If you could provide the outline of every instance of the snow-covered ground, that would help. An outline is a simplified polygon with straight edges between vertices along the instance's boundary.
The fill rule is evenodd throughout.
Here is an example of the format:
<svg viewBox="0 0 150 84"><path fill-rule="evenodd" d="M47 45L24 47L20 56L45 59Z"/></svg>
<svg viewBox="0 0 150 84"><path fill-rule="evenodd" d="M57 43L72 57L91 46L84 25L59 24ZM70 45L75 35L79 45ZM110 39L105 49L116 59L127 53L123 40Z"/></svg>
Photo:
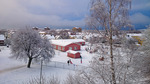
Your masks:
<svg viewBox="0 0 150 84"><path fill-rule="evenodd" d="M32 64L30 69L28 68L26 68L26 64L25 62L17 60L8 58L12 55L11 54L10 49L6 47L2 46L0 46L1 51L0 54L0 84L20 84L31 79L32 78L39 77L40 69L40 64ZM79 66L77 65L84 66L88 66L91 59L93 55L94 54L90 54L84 50L86 46L82 46L81 49L81 51L78 51L81 53L82 59L82 64L80 57L79 59L75 59L67 57L67 54L68 53L55 50L55 55L52 59L52 62L58 62L64 64L64 65L62 66L67 65L67 61L68 61L70 58L74 65ZM55 76L62 80L64 80L67 76L69 74L73 74L76 72L74 71L75 70L62 68L43 66L43 72L44 76L49 77Z"/></svg>
<svg viewBox="0 0 150 84"><path fill-rule="evenodd" d="M56 61L60 62L67 63L68 60L71 59L72 63L76 65L88 66L89 64L90 59L91 60L94 55L95 54L90 54L89 52L85 51L85 47L87 46L81 46L81 50L79 51L82 57L82 62L81 64L81 59L79 58L75 59L73 58L67 57L67 52L63 52L56 50L55 51L55 55L53 59L52 57L52 61Z"/></svg>
<svg viewBox="0 0 150 84"><path fill-rule="evenodd" d="M0 54L0 70L2 70L14 67L19 66L21 66L25 64L25 63L14 59L10 59L11 54L10 49L3 46L0 46L1 51Z"/></svg>

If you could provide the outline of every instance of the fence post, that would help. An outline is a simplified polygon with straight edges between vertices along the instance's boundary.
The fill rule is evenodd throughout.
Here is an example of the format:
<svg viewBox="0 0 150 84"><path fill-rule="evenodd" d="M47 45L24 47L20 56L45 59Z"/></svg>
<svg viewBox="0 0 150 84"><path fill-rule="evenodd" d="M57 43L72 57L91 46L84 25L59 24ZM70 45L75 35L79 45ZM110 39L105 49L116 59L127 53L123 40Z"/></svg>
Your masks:
<svg viewBox="0 0 150 84"><path fill-rule="evenodd" d="M55 68L56 66L56 62L54 62L55 64Z"/></svg>

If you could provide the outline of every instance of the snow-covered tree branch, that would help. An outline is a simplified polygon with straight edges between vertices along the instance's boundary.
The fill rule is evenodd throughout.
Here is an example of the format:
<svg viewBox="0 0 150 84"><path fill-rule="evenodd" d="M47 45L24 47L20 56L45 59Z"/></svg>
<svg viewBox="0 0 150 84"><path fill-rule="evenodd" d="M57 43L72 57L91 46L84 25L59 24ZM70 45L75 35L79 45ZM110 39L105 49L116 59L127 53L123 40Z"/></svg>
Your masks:
<svg viewBox="0 0 150 84"><path fill-rule="evenodd" d="M27 28L25 29L20 29L15 33L13 35L11 39L11 50L13 55L12 57L17 59L28 60L28 64L27 66L29 69L32 61L32 59L37 60L39 59L37 58L41 57L39 56L44 57L44 60L49 61L50 61L50 57L51 59L54 55L54 51L49 41L46 39L40 38L42 37L38 34L39 33L31 29Z"/></svg>

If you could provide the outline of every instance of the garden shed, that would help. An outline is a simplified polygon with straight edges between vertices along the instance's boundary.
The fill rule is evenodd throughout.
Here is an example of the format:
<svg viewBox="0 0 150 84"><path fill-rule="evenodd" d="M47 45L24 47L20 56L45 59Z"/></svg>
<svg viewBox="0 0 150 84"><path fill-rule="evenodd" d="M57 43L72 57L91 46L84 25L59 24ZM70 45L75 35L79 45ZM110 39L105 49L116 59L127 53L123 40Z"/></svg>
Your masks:
<svg viewBox="0 0 150 84"><path fill-rule="evenodd" d="M67 52L67 56L73 58L80 58L80 52L71 50L68 50Z"/></svg>

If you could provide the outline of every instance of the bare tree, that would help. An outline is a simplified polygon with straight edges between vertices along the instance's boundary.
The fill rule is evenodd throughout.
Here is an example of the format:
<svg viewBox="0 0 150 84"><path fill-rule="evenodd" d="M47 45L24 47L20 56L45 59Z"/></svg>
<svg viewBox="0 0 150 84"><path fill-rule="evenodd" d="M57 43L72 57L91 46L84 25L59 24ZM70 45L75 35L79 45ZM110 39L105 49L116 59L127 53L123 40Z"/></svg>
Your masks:
<svg viewBox="0 0 150 84"><path fill-rule="evenodd" d="M138 77L139 77L141 81L139 81L143 83L141 84L149 84L150 82L150 26L148 26L148 27L143 33L144 42L143 43L141 47L140 45L139 52L137 54L136 58L135 56L134 59L135 63L134 64L134 68L137 73L136 72L137 76Z"/></svg>
<svg viewBox="0 0 150 84"><path fill-rule="evenodd" d="M91 10L90 8L91 14L91 20L93 20L95 23L91 25L94 26L97 30L97 28L101 28L105 30L105 36L109 43L110 47L110 65L111 77L112 81L111 82L112 84L116 84L116 77L115 70L116 68L114 64L113 46L113 37L112 39L113 34L117 34L118 31L123 27L129 26L128 25L129 22L128 17L128 10L130 7L129 8L131 1L132 0L91 0ZM91 22L93 21L89 21ZM96 27L95 25L96 23Z"/></svg>
<svg viewBox="0 0 150 84"><path fill-rule="evenodd" d="M21 29L19 30L15 33L13 35L11 39L11 46L12 56L13 54L12 58L21 59L26 61L27 59L28 61L27 67L30 68L31 63L33 59L36 61L38 61L40 57L43 57L44 59L44 61L50 61L50 60L54 55L54 51L49 41L46 39L41 38L41 36L35 31L31 29L27 28L25 29Z"/></svg>
<svg viewBox="0 0 150 84"><path fill-rule="evenodd" d="M63 39L69 39L70 38L67 30L63 30L59 32L60 38Z"/></svg>

